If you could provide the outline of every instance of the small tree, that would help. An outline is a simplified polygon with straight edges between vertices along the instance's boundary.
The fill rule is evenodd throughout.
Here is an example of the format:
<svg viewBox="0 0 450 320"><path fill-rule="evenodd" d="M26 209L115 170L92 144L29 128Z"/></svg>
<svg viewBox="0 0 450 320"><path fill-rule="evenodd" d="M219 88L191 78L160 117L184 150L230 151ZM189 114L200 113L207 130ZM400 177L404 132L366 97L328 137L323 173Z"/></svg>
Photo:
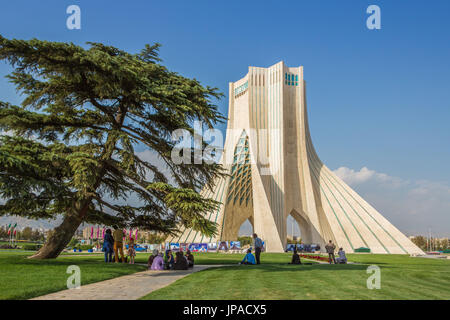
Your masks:
<svg viewBox="0 0 450 320"><path fill-rule="evenodd" d="M33 232L32 228L27 226L21 232L21 239L28 240L34 240L33 237Z"/></svg>
<svg viewBox="0 0 450 320"><path fill-rule="evenodd" d="M79 242L79 240L75 238L72 238L69 243L68 246L73 247L75 247Z"/></svg>
<svg viewBox="0 0 450 320"><path fill-rule="evenodd" d="M420 235L412 238L411 241L415 244L420 248L424 250L427 250L427 240L424 236L420 236Z"/></svg>
<svg viewBox="0 0 450 320"><path fill-rule="evenodd" d="M45 237L44 233L39 230L40 229L35 229L32 235L32 239L30 240L37 241L42 241L46 238Z"/></svg>
<svg viewBox="0 0 450 320"><path fill-rule="evenodd" d="M5 238L7 238L7 232L6 228L0 227L0 239Z"/></svg>
<svg viewBox="0 0 450 320"><path fill-rule="evenodd" d="M147 242L150 244L160 244L164 242L165 238L163 236L155 234L156 233L149 233L149 235L147 237Z"/></svg>
<svg viewBox="0 0 450 320"><path fill-rule="evenodd" d="M220 165L213 163L194 164L194 152L191 152L191 163L175 165L171 158L171 152L176 142L170 138L174 129L185 129L193 133L192 121L201 121L210 128L217 122L224 119L210 99L220 97L215 88L203 87L198 81L186 78L168 70L158 63L157 52L159 45L147 46L138 54L131 54L113 47L91 42L88 49L73 44L35 40L10 40L0 36L0 59L10 63L14 70L8 77L25 98L20 106L0 101L0 129L14 132L14 136L0 136L0 196L7 201L0 206L0 215L10 214L33 218L51 218L63 214L63 221L48 237L46 243L32 258L55 258L67 245L82 222L123 227L134 227L176 234L180 225L195 229L207 235L214 235L217 226L204 217L205 213L217 208L217 201L203 198L197 191L205 185L211 187L214 179L223 174ZM136 155L135 148L138 144L145 146L158 155L168 172ZM139 204L132 205L126 201L131 196L139 199Z"/></svg>
<svg viewBox="0 0 450 320"><path fill-rule="evenodd" d="M238 237L238 242L239 240L242 246L248 245L252 245L253 241L253 238L249 236L240 236L242 237Z"/></svg>

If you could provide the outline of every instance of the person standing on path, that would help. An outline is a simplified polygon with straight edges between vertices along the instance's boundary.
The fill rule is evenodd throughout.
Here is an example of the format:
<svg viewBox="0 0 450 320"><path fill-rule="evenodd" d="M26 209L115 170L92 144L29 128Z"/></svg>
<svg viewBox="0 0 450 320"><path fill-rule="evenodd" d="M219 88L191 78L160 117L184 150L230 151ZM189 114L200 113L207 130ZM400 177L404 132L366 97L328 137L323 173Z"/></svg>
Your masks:
<svg viewBox="0 0 450 320"><path fill-rule="evenodd" d="M103 249L105 256L105 263L112 262L112 254L114 250L114 240L112 234L111 229L107 229L105 232L105 234L103 244Z"/></svg>
<svg viewBox="0 0 450 320"><path fill-rule="evenodd" d="M258 237L256 233L253 234L254 242L255 254L256 260L256 264L260 264L260 255L263 248L263 243L261 239L259 238Z"/></svg>
<svg viewBox="0 0 450 320"><path fill-rule="evenodd" d="M136 246L134 242L134 238L130 238L128 246L128 255L130 258L129 264L134 264L134 260L136 255Z"/></svg>
<svg viewBox="0 0 450 320"><path fill-rule="evenodd" d="M332 240L329 240L329 242L325 247L326 250L329 256L329 264L333 263L331 262L333 261L335 265L336 263L335 256L334 254L336 246L333 244Z"/></svg>
<svg viewBox="0 0 450 320"><path fill-rule="evenodd" d="M123 248L123 230L119 229L115 224L114 229L115 229L113 234L114 242L114 249L115 259L115 263L118 263L119 259L119 251L120 251L122 263L124 263L125 262Z"/></svg>

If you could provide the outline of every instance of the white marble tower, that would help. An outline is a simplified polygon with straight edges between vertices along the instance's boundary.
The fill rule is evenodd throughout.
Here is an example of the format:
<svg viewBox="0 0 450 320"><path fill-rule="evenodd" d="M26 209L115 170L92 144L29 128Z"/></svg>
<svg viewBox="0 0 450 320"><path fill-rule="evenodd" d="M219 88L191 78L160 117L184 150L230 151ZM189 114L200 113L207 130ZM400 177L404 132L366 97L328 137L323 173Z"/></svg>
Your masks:
<svg viewBox="0 0 450 320"><path fill-rule="evenodd" d="M295 219L300 227L302 242L320 244L322 249L329 239L349 253L360 247L369 247L372 253L423 254L421 250L321 162L314 149L309 132L306 104L306 91L302 67L289 68L280 62L268 68L250 67L245 77L229 85L229 117L224 151L221 162L231 176L216 180L214 191L204 189L201 193L222 203L218 210L207 215L209 219L217 223L219 232L216 237L208 238L190 229L181 229L179 236L168 238L168 242L195 243L236 240L241 225L248 219L259 237L265 241L267 252L283 252L286 244L286 224L289 214Z"/></svg>

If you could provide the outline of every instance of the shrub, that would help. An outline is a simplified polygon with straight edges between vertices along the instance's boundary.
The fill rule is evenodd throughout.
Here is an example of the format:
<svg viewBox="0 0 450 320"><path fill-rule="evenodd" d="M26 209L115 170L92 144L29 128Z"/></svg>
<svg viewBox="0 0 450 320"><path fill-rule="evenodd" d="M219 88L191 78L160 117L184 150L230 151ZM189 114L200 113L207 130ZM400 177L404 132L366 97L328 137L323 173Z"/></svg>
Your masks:
<svg viewBox="0 0 450 320"><path fill-rule="evenodd" d="M84 250L88 250L93 248L93 245L78 245L74 248Z"/></svg>
<svg viewBox="0 0 450 320"><path fill-rule="evenodd" d="M243 237L238 237L238 241L240 241L242 246L248 245L252 245L252 241L253 241L252 237L248 236L241 236Z"/></svg>
<svg viewBox="0 0 450 320"><path fill-rule="evenodd" d="M75 238L72 238L68 245L69 247L73 247L77 245L79 242L79 240Z"/></svg>
<svg viewBox="0 0 450 320"><path fill-rule="evenodd" d="M299 255L304 258L316 260L321 261L328 261L328 258L323 256L317 255L301 254Z"/></svg>
<svg viewBox="0 0 450 320"><path fill-rule="evenodd" d="M24 245L23 248L25 250L35 251L39 250L42 245L38 244L27 244L29 245Z"/></svg>

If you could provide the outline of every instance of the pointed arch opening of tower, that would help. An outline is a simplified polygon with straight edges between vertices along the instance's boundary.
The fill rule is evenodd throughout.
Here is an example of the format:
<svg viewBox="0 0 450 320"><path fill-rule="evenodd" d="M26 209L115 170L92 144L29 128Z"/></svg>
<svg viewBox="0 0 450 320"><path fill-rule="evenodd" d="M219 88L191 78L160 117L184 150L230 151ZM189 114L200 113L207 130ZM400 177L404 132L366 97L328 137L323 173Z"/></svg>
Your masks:
<svg viewBox="0 0 450 320"><path fill-rule="evenodd" d="M250 155L249 138L245 130L243 130L234 148L233 159L229 173L226 203L221 223L220 239L223 241L237 240L240 227L245 221L249 219L253 220L253 206L252 179Z"/></svg>

